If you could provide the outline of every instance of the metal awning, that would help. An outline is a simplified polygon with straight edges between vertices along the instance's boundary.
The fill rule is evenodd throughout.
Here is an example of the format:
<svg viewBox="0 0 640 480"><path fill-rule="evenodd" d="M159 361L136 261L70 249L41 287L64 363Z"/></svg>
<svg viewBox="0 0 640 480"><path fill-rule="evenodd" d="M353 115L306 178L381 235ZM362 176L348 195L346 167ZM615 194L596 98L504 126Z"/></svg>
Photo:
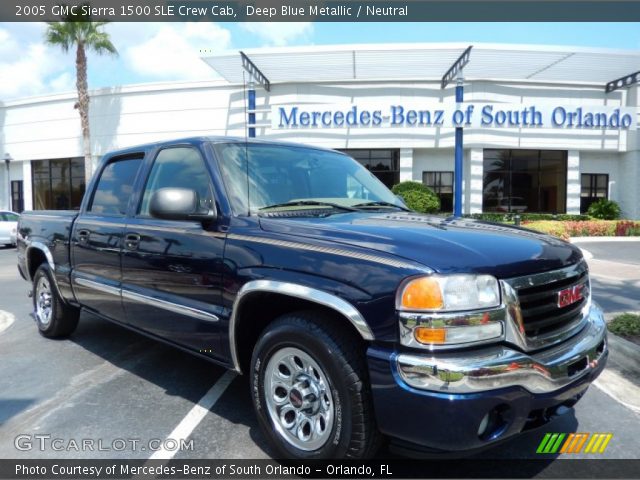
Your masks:
<svg viewBox="0 0 640 480"><path fill-rule="evenodd" d="M449 44L402 44L323 46L251 49L243 50L273 84L295 82L304 83L358 80L363 81L392 80L403 80L440 81L444 73L469 45L468 43ZM499 80L604 85L612 79L623 76L640 69L640 50L595 49L591 48L497 44L474 44L472 59L464 70L465 80ZM243 70L241 58L237 50L203 58L221 77L233 84L241 84L243 80Z"/></svg>

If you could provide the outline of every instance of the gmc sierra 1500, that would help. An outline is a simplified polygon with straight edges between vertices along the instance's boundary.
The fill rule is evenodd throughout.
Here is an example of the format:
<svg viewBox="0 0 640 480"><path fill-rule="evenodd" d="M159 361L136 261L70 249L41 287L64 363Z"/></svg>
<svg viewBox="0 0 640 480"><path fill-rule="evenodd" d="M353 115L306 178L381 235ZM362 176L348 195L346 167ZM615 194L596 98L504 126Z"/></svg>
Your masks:
<svg viewBox="0 0 640 480"><path fill-rule="evenodd" d="M44 211L23 213L18 226L18 262L21 275L32 283L36 323L43 336L56 337L73 333L81 309L184 349L250 377L251 394L259 422L278 455L297 459L371 456L385 435L403 448L459 451L480 448L540 425L574 405L603 368L607 356L606 331L601 312L591 298L588 270L579 249L561 240L523 229L457 218L436 217L413 213L362 165L342 153L298 145L217 138L193 138L132 148L105 155L88 189L79 212Z"/></svg>

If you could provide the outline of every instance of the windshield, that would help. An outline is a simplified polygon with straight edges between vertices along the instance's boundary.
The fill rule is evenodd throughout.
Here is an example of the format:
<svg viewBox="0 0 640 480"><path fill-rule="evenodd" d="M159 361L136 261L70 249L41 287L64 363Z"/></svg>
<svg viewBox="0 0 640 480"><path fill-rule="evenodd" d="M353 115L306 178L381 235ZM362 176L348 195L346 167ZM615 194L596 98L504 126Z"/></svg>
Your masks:
<svg viewBox="0 0 640 480"><path fill-rule="evenodd" d="M325 207L337 206L352 207L372 202L388 203L399 208L406 208L399 199L370 172L352 158L340 153L295 146L290 146L255 144L216 144L215 148L219 157L223 178L234 212L238 214L256 213L269 207L276 209L317 209L322 202ZM298 204L289 206L281 205L293 202ZM353 210L346 207L343 211ZM247 166L247 152L249 159Z"/></svg>

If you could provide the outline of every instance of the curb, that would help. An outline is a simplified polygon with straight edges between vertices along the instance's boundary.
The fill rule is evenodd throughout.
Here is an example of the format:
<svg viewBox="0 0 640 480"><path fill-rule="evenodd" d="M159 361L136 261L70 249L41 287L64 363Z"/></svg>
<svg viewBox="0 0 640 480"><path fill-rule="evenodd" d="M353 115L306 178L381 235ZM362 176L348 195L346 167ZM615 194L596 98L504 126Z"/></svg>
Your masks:
<svg viewBox="0 0 640 480"><path fill-rule="evenodd" d="M608 343L611 351L616 353L613 361L628 370L636 373L640 378L640 346L633 343L608 331Z"/></svg>
<svg viewBox="0 0 640 480"><path fill-rule="evenodd" d="M640 311L626 310L622 311L606 312L604 314L605 321L608 323L615 318L620 315L627 314L627 313L631 314L640 315ZM621 339L628 343L632 343L623 339Z"/></svg>
<svg viewBox="0 0 640 480"><path fill-rule="evenodd" d="M640 236L602 236L594 236L590 237L570 237L570 243L579 242L583 243L598 242L640 242Z"/></svg>

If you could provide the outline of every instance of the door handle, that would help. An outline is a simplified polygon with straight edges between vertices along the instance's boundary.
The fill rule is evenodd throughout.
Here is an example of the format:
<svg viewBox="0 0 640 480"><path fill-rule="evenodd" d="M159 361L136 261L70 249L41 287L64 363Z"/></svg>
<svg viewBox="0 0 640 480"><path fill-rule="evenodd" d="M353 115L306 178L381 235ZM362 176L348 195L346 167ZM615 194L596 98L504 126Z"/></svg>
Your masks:
<svg viewBox="0 0 640 480"><path fill-rule="evenodd" d="M89 230L82 229L77 232L79 242L84 243L86 243L89 239L90 234Z"/></svg>
<svg viewBox="0 0 640 480"><path fill-rule="evenodd" d="M135 250L138 248L141 237L139 234L131 233L125 235L125 239L124 243L125 247L129 250Z"/></svg>

